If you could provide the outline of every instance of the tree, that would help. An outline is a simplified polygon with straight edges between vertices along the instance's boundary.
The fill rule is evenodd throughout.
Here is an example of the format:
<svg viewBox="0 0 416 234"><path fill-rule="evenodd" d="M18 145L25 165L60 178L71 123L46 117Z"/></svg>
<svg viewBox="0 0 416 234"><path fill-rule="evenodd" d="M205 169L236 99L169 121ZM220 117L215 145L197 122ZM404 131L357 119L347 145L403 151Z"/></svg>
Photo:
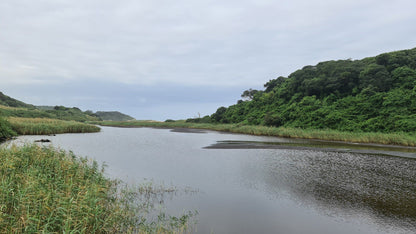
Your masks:
<svg viewBox="0 0 416 234"><path fill-rule="evenodd" d="M245 90L241 96L244 99L248 100L252 100L255 94L259 92L258 90L252 89L250 88L249 90Z"/></svg>
<svg viewBox="0 0 416 234"><path fill-rule="evenodd" d="M216 112L214 114L213 113L211 117L214 121L219 122L223 122L224 115L227 110L227 108L225 107L221 107L219 108L218 108Z"/></svg>
<svg viewBox="0 0 416 234"><path fill-rule="evenodd" d="M286 78L282 76L280 76L276 79L270 80L265 84L264 83L265 91L266 92L271 92L275 87L280 86L284 81L285 83Z"/></svg>

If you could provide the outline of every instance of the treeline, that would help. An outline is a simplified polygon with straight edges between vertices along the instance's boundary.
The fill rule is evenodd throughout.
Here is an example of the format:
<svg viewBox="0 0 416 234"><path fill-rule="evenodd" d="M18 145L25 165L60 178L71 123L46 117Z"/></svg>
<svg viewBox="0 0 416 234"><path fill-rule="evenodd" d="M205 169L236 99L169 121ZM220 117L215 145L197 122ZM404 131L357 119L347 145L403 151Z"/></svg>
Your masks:
<svg viewBox="0 0 416 234"><path fill-rule="evenodd" d="M186 120L190 122L239 123L253 125L280 126L301 128L324 129L334 129L344 131L367 132L416 132L416 48L413 49L381 54L375 57L366 58L361 60L343 60L322 62L314 66L307 66L294 72L287 77L279 77L268 82L264 86L265 90L246 90L242 95L243 100L239 100L236 104L229 107L220 107L213 115L200 118Z"/></svg>

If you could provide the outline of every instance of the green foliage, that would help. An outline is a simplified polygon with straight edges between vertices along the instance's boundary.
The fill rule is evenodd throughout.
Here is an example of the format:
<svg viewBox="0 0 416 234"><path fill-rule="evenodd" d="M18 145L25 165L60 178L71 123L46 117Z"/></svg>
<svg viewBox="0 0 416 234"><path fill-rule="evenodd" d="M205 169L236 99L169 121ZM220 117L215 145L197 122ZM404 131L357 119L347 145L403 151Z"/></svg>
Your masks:
<svg viewBox="0 0 416 234"><path fill-rule="evenodd" d="M179 120L174 122L139 121L118 122L110 121L98 122L96 123L104 126L125 127L141 127L164 128L184 128L207 129L219 131L258 135L286 137L310 139L318 139L336 141L344 141L360 143L371 143L388 144L408 146L416 146L416 134L398 132L400 133L381 133L367 132L369 133L343 131L328 129L305 129L289 127L273 127L258 125L247 125L242 123L234 124L202 123L192 123ZM338 119L343 117L336 114L331 117L336 124ZM404 119L401 124L406 124Z"/></svg>
<svg viewBox="0 0 416 234"><path fill-rule="evenodd" d="M37 118L44 118L66 120L72 120L81 122L90 121L95 121L100 120L96 115L92 115L88 112L82 112L79 108L75 107L71 108L60 106L56 106L52 108L44 107L31 108L23 107L19 107L1 106L0 104L0 116L9 117Z"/></svg>
<svg viewBox="0 0 416 234"><path fill-rule="evenodd" d="M206 115L208 116L205 116L201 118L190 118L185 121L188 123L211 123L212 121L210 117L211 116ZM169 121L164 121L167 122Z"/></svg>
<svg viewBox="0 0 416 234"><path fill-rule="evenodd" d="M8 121L0 117L0 141L11 138L12 137L17 135L15 131L13 131L12 126Z"/></svg>
<svg viewBox="0 0 416 234"><path fill-rule="evenodd" d="M94 125L87 124L79 122L73 121L58 120L54 119L36 118L27 118L9 117L8 119L10 123L11 128L17 133L21 135L46 135L50 134L71 133L82 133L99 132L100 128Z"/></svg>
<svg viewBox="0 0 416 234"><path fill-rule="evenodd" d="M3 94L4 93L0 92L0 105L12 107L21 107L25 108L34 109L35 107L33 105L27 104L23 102L19 101L8 96Z"/></svg>
<svg viewBox="0 0 416 234"><path fill-rule="evenodd" d="M247 101L240 101L236 104L229 107L220 107L211 117L212 123L238 123L254 125L279 126L318 129L332 129L344 131L367 132L416 132L416 48L414 49L387 53L374 57L355 61L349 60L328 61L319 63L315 66L307 66L290 74L288 78L282 77L269 81L264 85L265 91L250 92L251 88L243 93Z"/></svg>

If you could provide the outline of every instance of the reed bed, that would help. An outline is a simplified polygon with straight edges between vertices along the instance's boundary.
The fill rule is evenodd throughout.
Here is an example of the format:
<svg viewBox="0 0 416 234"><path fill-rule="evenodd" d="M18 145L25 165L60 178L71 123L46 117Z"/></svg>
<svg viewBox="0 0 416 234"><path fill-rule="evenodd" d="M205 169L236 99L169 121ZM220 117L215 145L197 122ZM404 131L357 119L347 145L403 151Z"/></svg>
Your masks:
<svg viewBox="0 0 416 234"><path fill-rule="evenodd" d="M185 214L180 217L171 217L162 213L158 214L156 219L149 219L148 214L152 212L153 207L148 200L144 201L137 198L148 197L148 194L164 192L159 188L155 189L150 185L134 188L126 185L119 181L107 179L104 175L104 169L95 162L85 158L79 158L73 154L50 147L44 147L34 144L19 147L14 145L0 148L0 233L186 233L189 229L188 222L192 214Z"/></svg>
<svg viewBox="0 0 416 234"><path fill-rule="evenodd" d="M402 132L392 133L360 132L345 132L328 129L307 129L283 127L273 127L253 125L233 124L220 124L198 123L188 123L184 121L168 122L144 121L132 121L124 122L108 121L106 122L97 122L95 123L103 126L126 127L145 127L168 128L188 128L205 129L228 132L254 135L258 135L282 137L292 138L315 139L333 141L338 141L360 143L369 143L395 145L408 146L416 146L416 135L411 133L406 133Z"/></svg>
<svg viewBox="0 0 416 234"><path fill-rule="evenodd" d="M17 134L22 135L43 135L65 133L80 133L99 132L100 128L96 126L79 122L73 121L67 121L54 119L40 118L26 118L14 117L10 117L6 119L11 124L13 129Z"/></svg>

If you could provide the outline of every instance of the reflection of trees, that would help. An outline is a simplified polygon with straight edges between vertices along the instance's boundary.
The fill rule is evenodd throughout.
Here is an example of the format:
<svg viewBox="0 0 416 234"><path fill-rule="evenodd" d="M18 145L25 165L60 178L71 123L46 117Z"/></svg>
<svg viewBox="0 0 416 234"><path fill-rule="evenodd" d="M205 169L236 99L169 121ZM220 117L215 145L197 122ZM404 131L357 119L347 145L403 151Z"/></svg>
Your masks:
<svg viewBox="0 0 416 234"><path fill-rule="evenodd" d="M274 155L267 158L265 163L268 167L266 178L266 182L270 189L276 191L284 189L301 202L316 205L323 209L362 210L370 210L379 217L407 220L409 224L416 222L416 160L412 159L374 155L328 152L306 151L286 151L285 154Z"/></svg>

